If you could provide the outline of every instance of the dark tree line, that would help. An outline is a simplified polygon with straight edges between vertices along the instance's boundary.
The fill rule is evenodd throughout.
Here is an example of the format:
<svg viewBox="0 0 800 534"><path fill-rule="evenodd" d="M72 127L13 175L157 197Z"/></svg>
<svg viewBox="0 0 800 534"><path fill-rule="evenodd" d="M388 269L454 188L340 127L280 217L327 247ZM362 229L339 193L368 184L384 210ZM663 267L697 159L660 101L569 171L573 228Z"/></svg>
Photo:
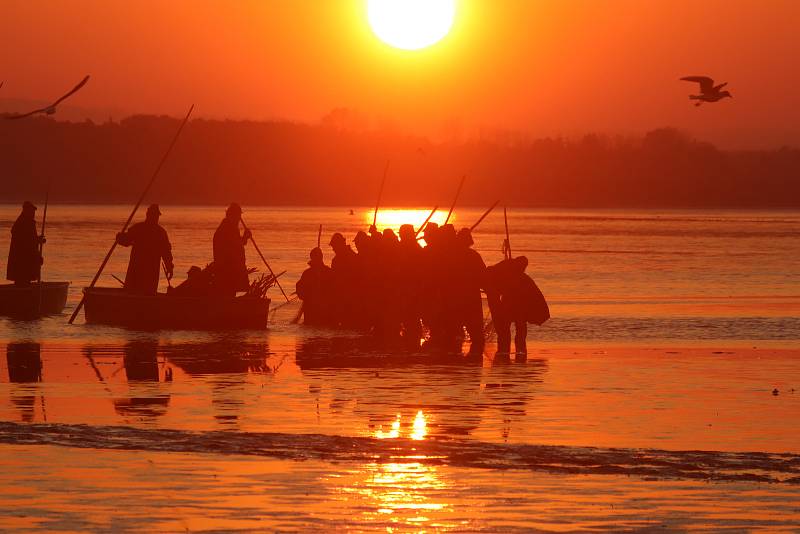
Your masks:
<svg viewBox="0 0 800 534"><path fill-rule="evenodd" d="M386 160L392 160L383 200L386 205L428 205L449 201L462 174L470 176L462 195L462 204L484 206L499 198L510 205L542 207L799 207L800 149L783 148L769 151L724 151L671 128L655 129L639 139L590 135L574 140L546 138L534 140L487 138L465 142L433 143L424 138L395 133L346 129L326 121L318 125L283 122L196 120L189 123L149 198L165 204L224 204L234 200L249 204L274 205L370 205L374 200ZM178 126L178 119L152 116L134 116L115 123L59 122L43 117L17 121L0 120L0 203L42 198L49 176L53 178L52 199L62 202L132 202L141 191Z"/></svg>

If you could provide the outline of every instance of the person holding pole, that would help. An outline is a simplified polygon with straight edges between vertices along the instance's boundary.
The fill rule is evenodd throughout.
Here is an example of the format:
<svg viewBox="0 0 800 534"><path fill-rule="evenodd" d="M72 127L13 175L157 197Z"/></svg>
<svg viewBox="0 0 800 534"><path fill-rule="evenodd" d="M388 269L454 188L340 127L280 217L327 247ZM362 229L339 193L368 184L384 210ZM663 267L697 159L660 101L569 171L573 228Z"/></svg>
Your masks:
<svg viewBox="0 0 800 534"><path fill-rule="evenodd" d="M9 251L6 278L19 286L29 286L31 281L39 280L43 261L39 246L44 242L44 237L40 237L37 233L35 217L36 206L28 201L24 201L21 213L13 225L11 231L12 236Z"/></svg>
<svg viewBox="0 0 800 534"><path fill-rule="evenodd" d="M216 293L226 297L234 297L238 291L246 291L249 286L249 281L244 247L252 235L248 228L240 236L239 225L242 213L242 209L238 203L233 203L226 209L226 215L215 232L213 239L214 273L214 282Z"/></svg>
<svg viewBox="0 0 800 534"><path fill-rule="evenodd" d="M125 289L130 292L143 295L156 295L162 262L164 262L164 271L167 279L171 279L174 268L170 242L166 230L159 224L160 210L158 204L152 204L147 209L145 221L132 225L128 230L117 234L116 240L119 245L132 248L124 285Z"/></svg>

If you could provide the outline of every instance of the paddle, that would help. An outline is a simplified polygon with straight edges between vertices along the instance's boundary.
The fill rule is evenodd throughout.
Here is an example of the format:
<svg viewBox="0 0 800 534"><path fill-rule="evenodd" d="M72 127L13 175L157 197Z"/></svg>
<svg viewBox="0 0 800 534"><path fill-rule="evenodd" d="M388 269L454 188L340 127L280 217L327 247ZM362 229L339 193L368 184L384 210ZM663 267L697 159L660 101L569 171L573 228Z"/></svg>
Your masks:
<svg viewBox="0 0 800 534"><path fill-rule="evenodd" d="M390 162L390 160L387 160L384 171L382 180L379 191L375 209L374 213L372 226L376 228L377 215L381 200L386 180Z"/></svg>
<svg viewBox="0 0 800 534"><path fill-rule="evenodd" d="M447 224L452 214L457 202L459 196L463 187L467 175L463 175L461 180L456 192L453 202L445 220L443 224Z"/></svg>
<svg viewBox="0 0 800 534"><path fill-rule="evenodd" d="M194 105L192 105L179 127L169 146L157 166L150 180L143 191L123 227L121 233L126 231L137 211L154 182L177 141L193 110ZM111 257L117 245L116 238L91 282L88 288L93 288ZM72 324L83 306L85 299L85 292L67 323Z"/></svg>
<svg viewBox="0 0 800 534"><path fill-rule="evenodd" d="M250 240L253 244L258 254L269 271L275 280L276 284L287 301L288 303L289 298L283 289L277 277L262 253L259 248L252 235L252 232L250 232ZM249 229L242 218L240 216L240 221L245 230L249 232Z"/></svg>
<svg viewBox="0 0 800 534"><path fill-rule="evenodd" d="M49 199L49 194L52 182L52 174L48 181L43 212L43 216L42 223L39 246L39 254L42 261L37 282L38 292L37 316L41 314L42 296L42 281L43 259L43 253L45 238L45 233L47 214Z"/></svg>
<svg viewBox="0 0 800 534"><path fill-rule="evenodd" d="M473 231L485 218L487 216L490 214L499 202L499 200L498 200L488 208L476 222L470 227L470 231Z"/></svg>

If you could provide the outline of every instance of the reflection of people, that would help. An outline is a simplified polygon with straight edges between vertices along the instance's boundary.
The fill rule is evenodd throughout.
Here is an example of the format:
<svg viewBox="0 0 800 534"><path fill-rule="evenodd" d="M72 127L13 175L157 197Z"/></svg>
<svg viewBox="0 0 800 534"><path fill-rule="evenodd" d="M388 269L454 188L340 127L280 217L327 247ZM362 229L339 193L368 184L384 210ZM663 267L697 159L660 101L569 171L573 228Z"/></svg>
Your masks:
<svg viewBox="0 0 800 534"><path fill-rule="evenodd" d="M123 363L130 391L130 398L114 399L115 410L122 416L151 417L157 417L165 414L169 404L170 398L168 394L152 394L150 388L146 387L147 394L137 394L136 390L140 388L140 383L148 383L159 382L159 372L157 360L158 343L150 341L135 341L127 344L124 348Z"/></svg>
<svg viewBox="0 0 800 534"><path fill-rule="evenodd" d="M8 343L7 348L7 362L9 381L13 383L32 383L41 382L42 363L40 353L40 343ZM19 408L23 422L32 422L34 416L35 396L30 394L12 394L12 403Z"/></svg>
<svg viewBox="0 0 800 534"><path fill-rule="evenodd" d="M161 213L157 204L153 204L148 208L145 221L133 225L127 231L117 235L117 242L123 246L132 246L125 282L125 289L136 294L154 295L157 291L162 259L164 263L167 279L171 278L173 273L173 259L170 244L166 230L158 223Z"/></svg>
<svg viewBox="0 0 800 534"><path fill-rule="evenodd" d="M319 247L315 247L310 254L309 268L304 271L296 285L297 296L303 301L303 311L305 318L305 324L320 326L331 325L333 321L332 316L333 299L331 297L333 289L332 270L324 264L322 251Z"/></svg>
<svg viewBox="0 0 800 534"><path fill-rule="evenodd" d="M37 235L35 216L36 207L30 201L24 201L21 213L13 225L11 231L11 239L9 251L6 277L17 285L29 285L31 281L39 280L42 261L39 245L44 242L44 238Z"/></svg>
<svg viewBox="0 0 800 534"><path fill-rule="evenodd" d="M239 235L239 223L241 219L242 210L239 204L233 203L226 209L226 215L215 232L213 238L214 272L215 284L217 293L226 297L234 297L238 291L246 291L249 286L249 282L246 264L245 245L251 237L250 230L245 230L243 234Z"/></svg>

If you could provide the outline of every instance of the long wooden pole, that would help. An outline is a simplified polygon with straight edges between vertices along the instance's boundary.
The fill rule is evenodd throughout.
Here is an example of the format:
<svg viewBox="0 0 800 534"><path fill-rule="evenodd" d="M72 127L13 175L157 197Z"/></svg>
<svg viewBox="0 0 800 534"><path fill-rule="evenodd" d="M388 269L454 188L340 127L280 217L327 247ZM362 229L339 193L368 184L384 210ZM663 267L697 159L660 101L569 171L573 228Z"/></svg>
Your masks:
<svg viewBox="0 0 800 534"><path fill-rule="evenodd" d="M510 236L507 215L507 208L508 207L504 206L504 214L505 230L506 236L505 245L505 253L507 254L507 258L510 259L512 256L511 251L510 240Z"/></svg>
<svg viewBox="0 0 800 534"><path fill-rule="evenodd" d="M499 200L498 199L495 203L490 206L474 224L470 227L470 231L473 231L491 212L496 207L499 202Z"/></svg>
<svg viewBox="0 0 800 534"><path fill-rule="evenodd" d="M375 227L377 220L377 215L381 200L389 168L390 160L387 160L384 171L382 180L377 198L376 205L374 213L372 226Z"/></svg>
<svg viewBox="0 0 800 534"><path fill-rule="evenodd" d="M289 298L283 289L277 277L262 253L252 235L251 231L250 240L253 244L255 249L272 276L275 280L276 284L287 301L288 303ZM242 218L240 216L240 220L245 230L248 231L249 229Z"/></svg>
<svg viewBox="0 0 800 534"><path fill-rule="evenodd" d="M121 233L126 231L137 211L156 179L165 162L170 154L187 122L195 106L192 105L184 118L171 142L134 207L130 215L123 226ZM117 245L116 238L91 282L88 288L93 288L102 273L104 268L110 259ZM68 321L70 325L72 324L83 306L85 299L85 292Z"/></svg>
<svg viewBox="0 0 800 534"><path fill-rule="evenodd" d="M322 228L322 224L320 224L319 227L318 231L317 248L320 248L321 244L321 238Z"/></svg>
<svg viewBox="0 0 800 534"><path fill-rule="evenodd" d="M52 182L52 175L48 181L45 199L39 245L39 254L41 261L37 283L38 291L38 296L37 315L40 315L42 302L42 292L43 290L42 283L43 257L43 251L44 247L47 212L49 200L49 194Z"/></svg>
<svg viewBox="0 0 800 534"><path fill-rule="evenodd" d="M463 175L458 187L452 204L445 220L443 224L447 224L453 212L462 189L467 175Z"/></svg>
<svg viewBox="0 0 800 534"><path fill-rule="evenodd" d="M435 213L438 210L438 206L435 206L429 214L428 216L422 224L417 230L414 237L418 237L430 220Z"/></svg>

